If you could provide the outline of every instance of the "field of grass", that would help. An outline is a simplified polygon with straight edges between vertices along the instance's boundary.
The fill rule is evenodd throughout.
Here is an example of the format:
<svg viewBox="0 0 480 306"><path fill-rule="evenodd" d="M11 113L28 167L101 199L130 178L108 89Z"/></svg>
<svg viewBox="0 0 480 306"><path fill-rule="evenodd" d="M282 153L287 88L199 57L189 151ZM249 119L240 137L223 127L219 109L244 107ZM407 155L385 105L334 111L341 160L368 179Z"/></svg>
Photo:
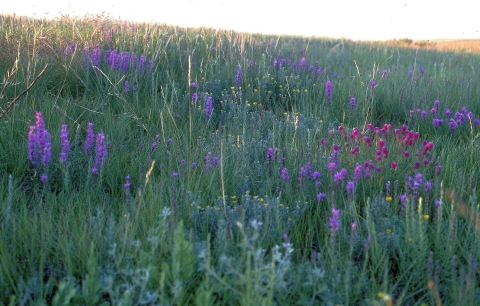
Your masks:
<svg viewBox="0 0 480 306"><path fill-rule="evenodd" d="M209 29L188 29L156 24L138 24L101 18L39 20L0 15L0 201L0 304L9 305L479 305L480 220L478 194L480 174L480 55L474 52L451 52L345 40L259 35Z"/></svg>

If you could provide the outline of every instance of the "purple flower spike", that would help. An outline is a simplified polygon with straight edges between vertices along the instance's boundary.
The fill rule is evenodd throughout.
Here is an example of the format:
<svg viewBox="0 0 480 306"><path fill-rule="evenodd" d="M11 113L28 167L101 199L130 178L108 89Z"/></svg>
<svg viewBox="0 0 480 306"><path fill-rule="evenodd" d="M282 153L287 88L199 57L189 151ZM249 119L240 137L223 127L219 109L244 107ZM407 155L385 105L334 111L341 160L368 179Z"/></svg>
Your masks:
<svg viewBox="0 0 480 306"><path fill-rule="evenodd" d="M317 201L320 202L326 197L326 194L321 192L317 194Z"/></svg>
<svg viewBox="0 0 480 306"><path fill-rule="evenodd" d="M93 145L95 137L94 136L94 132L93 128L94 124L91 122L89 122L87 128L87 133L86 140L84 144L84 150L85 154L89 155L91 153L91 149Z"/></svg>
<svg viewBox="0 0 480 306"><path fill-rule="evenodd" d="M70 143L68 139L68 129L67 131L68 126L65 124L63 124L61 130L60 134L61 144L60 161L61 163L65 163L67 161L69 153L70 153Z"/></svg>
<svg viewBox="0 0 480 306"><path fill-rule="evenodd" d="M107 153L107 148L105 143L105 139L104 134L100 133L96 135L96 139L95 154L96 152L95 158L95 162L94 167L91 171L96 175L98 175L98 171L102 166L106 157Z"/></svg>
<svg viewBox="0 0 480 306"><path fill-rule="evenodd" d="M354 194L355 192L355 182L353 181L348 181L346 185L347 194L350 195Z"/></svg>
<svg viewBox="0 0 480 306"><path fill-rule="evenodd" d="M336 233L338 231L339 227L339 220L340 210L338 209L332 208L332 217L329 218L329 226L332 233Z"/></svg>
<svg viewBox="0 0 480 306"><path fill-rule="evenodd" d="M237 73L235 77L235 83L237 87L240 87L241 86L242 78L242 70L240 66L237 71Z"/></svg>
<svg viewBox="0 0 480 306"><path fill-rule="evenodd" d="M351 97L349 103L350 101L351 108L354 109L355 109L357 104L357 100L356 97Z"/></svg>
<svg viewBox="0 0 480 306"><path fill-rule="evenodd" d="M325 88L326 98L329 100L333 99L332 98L332 85L329 79L326 83Z"/></svg>
<svg viewBox="0 0 480 306"><path fill-rule="evenodd" d="M289 181L290 179L288 172L288 169L287 168L283 168L281 172L281 178L285 181Z"/></svg>
<svg viewBox="0 0 480 306"><path fill-rule="evenodd" d="M129 191L131 184L130 180L130 176L127 174L125 177L126 182L124 183L124 187L126 191Z"/></svg>
<svg viewBox="0 0 480 306"><path fill-rule="evenodd" d="M206 105L205 110L205 114L207 118L210 118L213 112L213 108L212 97L210 96L208 96L205 105Z"/></svg>

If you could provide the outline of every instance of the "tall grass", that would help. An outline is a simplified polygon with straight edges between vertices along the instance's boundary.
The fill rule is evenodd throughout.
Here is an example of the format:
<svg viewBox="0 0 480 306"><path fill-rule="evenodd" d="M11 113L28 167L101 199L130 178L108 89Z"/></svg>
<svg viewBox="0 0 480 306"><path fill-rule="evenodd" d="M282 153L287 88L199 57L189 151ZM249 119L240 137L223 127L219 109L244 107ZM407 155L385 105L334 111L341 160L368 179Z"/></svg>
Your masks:
<svg viewBox="0 0 480 306"><path fill-rule="evenodd" d="M257 305L286 304L471 305L480 301L478 281L479 225L477 193L480 77L477 70L478 54L450 53L367 44L345 40L260 35L210 29L188 29L156 24L137 24L100 17L80 19L61 18L53 21L1 16L0 72L3 77L0 92L2 110L32 82L47 63L49 69L6 115L0 118L0 190L2 231L0 237L0 297L3 304L194 304ZM45 140L43 130L49 133L52 146L44 146ZM331 97L326 94L327 83L331 85ZM39 112L45 125L39 127ZM94 137L89 150L87 138Z"/></svg>

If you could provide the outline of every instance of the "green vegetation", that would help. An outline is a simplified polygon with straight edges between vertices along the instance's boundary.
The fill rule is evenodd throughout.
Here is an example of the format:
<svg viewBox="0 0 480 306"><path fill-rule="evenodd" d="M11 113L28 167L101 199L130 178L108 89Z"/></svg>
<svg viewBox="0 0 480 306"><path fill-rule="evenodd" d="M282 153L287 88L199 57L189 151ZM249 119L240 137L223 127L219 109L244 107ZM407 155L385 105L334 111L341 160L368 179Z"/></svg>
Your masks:
<svg viewBox="0 0 480 306"><path fill-rule="evenodd" d="M97 18L78 20L65 18L52 21L0 16L0 173L0 223L0 304L96 305L338 305L473 305L479 303L480 219L477 195L479 177L480 91L479 55L419 50L341 40L269 36L208 29L187 29L156 24L136 24ZM35 85L19 96L36 78Z"/></svg>

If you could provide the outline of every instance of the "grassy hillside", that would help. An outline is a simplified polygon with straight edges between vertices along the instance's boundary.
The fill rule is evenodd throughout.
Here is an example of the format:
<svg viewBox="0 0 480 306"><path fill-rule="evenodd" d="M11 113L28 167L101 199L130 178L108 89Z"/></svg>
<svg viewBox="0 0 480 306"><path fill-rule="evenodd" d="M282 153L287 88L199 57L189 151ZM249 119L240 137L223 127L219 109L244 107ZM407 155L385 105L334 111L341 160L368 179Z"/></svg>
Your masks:
<svg viewBox="0 0 480 306"><path fill-rule="evenodd" d="M480 55L474 52L454 52L391 44L240 33L210 29L188 29L157 24L139 24L101 18L39 20L0 15L0 171L1 229L0 240L0 300L2 304L227 305L474 305L480 301L478 266L480 250L480 220L478 202L480 111Z"/></svg>

